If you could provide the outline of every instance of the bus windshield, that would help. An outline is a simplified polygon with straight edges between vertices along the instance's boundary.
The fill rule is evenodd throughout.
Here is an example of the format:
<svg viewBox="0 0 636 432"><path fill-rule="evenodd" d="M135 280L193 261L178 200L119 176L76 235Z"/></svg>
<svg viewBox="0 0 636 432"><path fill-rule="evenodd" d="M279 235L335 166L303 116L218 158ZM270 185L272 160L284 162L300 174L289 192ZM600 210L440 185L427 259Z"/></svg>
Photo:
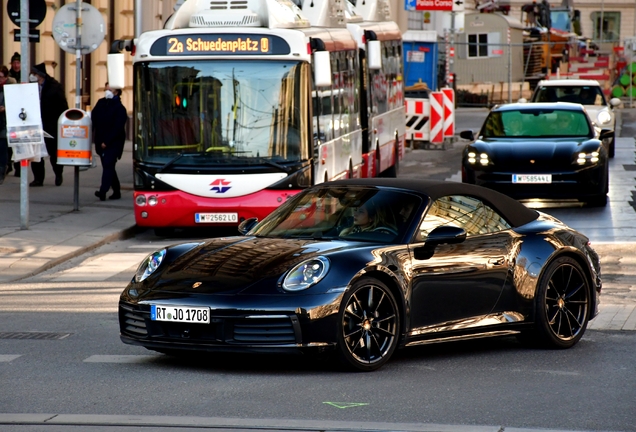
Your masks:
<svg viewBox="0 0 636 432"><path fill-rule="evenodd" d="M153 62L135 64L135 159L142 162L177 165L218 164L229 165L269 162L282 163L308 159L310 154L308 134L309 72L307 63L287 61L204 61Z"/></svg>

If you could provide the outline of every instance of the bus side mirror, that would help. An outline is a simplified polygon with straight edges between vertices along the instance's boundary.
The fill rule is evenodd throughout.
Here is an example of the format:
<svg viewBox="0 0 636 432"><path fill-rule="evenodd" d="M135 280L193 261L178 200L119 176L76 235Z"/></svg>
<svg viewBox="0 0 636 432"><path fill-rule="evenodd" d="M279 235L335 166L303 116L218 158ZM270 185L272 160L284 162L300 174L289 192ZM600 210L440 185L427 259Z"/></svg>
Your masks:
<svg viewBox="0 0 636 432"><path fill-rule="evenodd" d="M382 65L381 46L381 42L377 40L372 40L367 42L367 66L369 69L376 70L381 69Z"/></svg>
<svg viewBox="0 0 636 432"><path fill-rule="evenodd" d="M332 83L331 65L330 60L330 55L329 51L317 51L313 53L313 56L314 85L317 87L331 87Z"/></svg>
<svg viewBox="0 0 636 432"><path fill-rule="evenodd" d="M125 86L125 77L124 54L122 53L107 54L107 67L108 79L109 87L113 89L123 89Z"/></svg>

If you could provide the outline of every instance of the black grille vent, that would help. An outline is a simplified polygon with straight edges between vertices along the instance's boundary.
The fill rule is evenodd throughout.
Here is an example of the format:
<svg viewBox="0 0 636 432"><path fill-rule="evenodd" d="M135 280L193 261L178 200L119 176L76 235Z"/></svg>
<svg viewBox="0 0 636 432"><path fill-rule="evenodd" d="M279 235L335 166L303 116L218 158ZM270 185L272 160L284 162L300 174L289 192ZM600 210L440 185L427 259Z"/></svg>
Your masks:
<svg viewBox="0 0 636 432"><path fill-rule="evenodd" d="M259 318L242 320L234 323L233 339L237 342L244 343L272 344L291 343L296 343L296 337L292 323L289 318L269 318L263 319Z"/></svg>
<svg viewBox="0 0 636 432"><path fill-rule="evenodd" d="M49 340L60 340L65 338L71 335L71 333L63 333L41 332L0 332L0 339L26 339Z"/></svg>
<svg viewBox="0 0 636 432"><path fill-rule="evenodd" d="M120 319L122 331L139 337L146 337L148 334L145 321L145 315L149 315L149 313L136 310L122 304L120 311Z"/></svg>

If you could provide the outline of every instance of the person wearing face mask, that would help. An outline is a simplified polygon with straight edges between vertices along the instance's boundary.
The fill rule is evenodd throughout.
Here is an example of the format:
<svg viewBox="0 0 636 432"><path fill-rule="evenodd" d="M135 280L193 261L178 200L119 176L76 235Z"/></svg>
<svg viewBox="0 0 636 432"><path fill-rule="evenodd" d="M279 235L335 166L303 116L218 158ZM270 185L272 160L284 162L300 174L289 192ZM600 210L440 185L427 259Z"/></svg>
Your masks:
<svg viewBox="0 0 636 432"><path fill-rule="evenodd" d="M59 117L68 109L68 103L62 85L52 77L47 74L44 62L31 67L30 81L38 83L40 96L40 102L41 118L44 131L51 135L54 138L45 138L46 148L50 158L51 165L55 174L55 185L60 186L63 181L63 165L57 165L57 130ZM45 164L43 159L39 162L32 162L32 171L35 179L29 184L32 187L42 186L45 178Z"/></svg>
<svg viewBox="0 0 636 432"><path fill-rule="evenodd" d="M17 52L15 52L11 58L11 67L9 70L9 77L13 79L17 82L21 82L21 55Z"/></svg>
<svg viewBox="0 0 636 432"><path fill-rule="evenodd" d="M103 170L100 189L94 193L102 202L106 199L106 195L112 187L113 194L107 198L114 200L121 198L120 184L116 170L116 163L122 157L126 136L125 128L128 120L127 110L123 105L120 98L122 92L121 89L111 89L106 81L104 98L99 99L91 113L93 136L96 152L100 157Z"/></svg>

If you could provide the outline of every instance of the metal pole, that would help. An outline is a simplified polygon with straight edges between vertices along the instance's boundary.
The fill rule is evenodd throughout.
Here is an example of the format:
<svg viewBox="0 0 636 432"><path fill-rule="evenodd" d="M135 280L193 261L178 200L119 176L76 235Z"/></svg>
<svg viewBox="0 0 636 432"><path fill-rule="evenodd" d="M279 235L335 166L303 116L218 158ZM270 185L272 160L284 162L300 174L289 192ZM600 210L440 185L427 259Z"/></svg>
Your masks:
<svg viewBox="0 0 636 432"><path fill-rule="evenodd" d="M511 51L512 46L511 44L510 29L508 29L508 103L512 103L512 49Z"/></svg>
<svg viewBox="0 0 636 432"><path fill-rule="evenodd" d="M81 40L82 18L81 14L82 6L82 0L76 0L76 36L77 36L75 49L76 57L76 85L75 108L81 109L81 66L82 60L81 47L82 49ZM79 211L79 166L74 166L74 211Z"/></svg>
<svg viewBox="0 0 636 432"><path fill-rule="evenodd" d="M138 38L141 34L143 30L142 28L143 18L143 0L135 0L134 13L134 30L135 38Z"/></svg>
<svg viewBox="0 0 636 432"><path fill-rule="evenodd" d="M29 14L29 0L21 0L20 19L20 34L21 56L21 69L21 82L25 83L29 82L30 65L29 38L30 31ZM28 176L29 160L22 160L20 163L20 201L21 229L25 230L29 228L29 195Z"/></svg>
<svg viewBox="0 0 636 432"><path fill-rule="evenodd" d="M451 10L451 15L450 38L450 52L451 54L449 66L451 81L451 87L456 88L455 78L454 74L455 44L455 22L456 12Z"/></svg>

